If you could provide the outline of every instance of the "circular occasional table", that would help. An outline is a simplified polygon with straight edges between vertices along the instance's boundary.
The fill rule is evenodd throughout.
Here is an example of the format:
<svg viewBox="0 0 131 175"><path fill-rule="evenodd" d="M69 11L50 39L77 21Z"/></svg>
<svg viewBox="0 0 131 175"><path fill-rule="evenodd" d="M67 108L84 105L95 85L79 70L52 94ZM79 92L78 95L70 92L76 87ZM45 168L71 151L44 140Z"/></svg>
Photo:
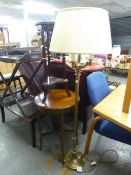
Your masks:
<svg viewBox="0 0 131 175"><path fill-rule="evenodd" d="M58 115L56 116L60 117L60 136L61 150L61 154L62 164L64 164L64 114L73 110L74 110L75 102L75 92L71 91L69 91L71 95L70 98L67 94L65 90L66 89L52 89L48 94L45 102L43 102L44 96L44 92L41 93L35 97L35 103L37 106L39 111L43 110L41 111L48 114ZM40 115L38 115L39 130L40 140L40 150L42 147L42 136L44 135L41 130L41 123L42 116Z"/></svg>

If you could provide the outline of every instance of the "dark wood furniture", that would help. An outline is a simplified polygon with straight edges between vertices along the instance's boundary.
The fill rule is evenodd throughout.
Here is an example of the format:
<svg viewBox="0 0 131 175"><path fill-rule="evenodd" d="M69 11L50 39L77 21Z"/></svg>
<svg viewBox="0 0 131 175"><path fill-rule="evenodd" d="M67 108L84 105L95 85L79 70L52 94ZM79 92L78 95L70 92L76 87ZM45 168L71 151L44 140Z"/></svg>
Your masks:
<svg viewBox="0 0 131 175"><path fill-rule="evenodd" d="M53 76L52 75L50 69L51 60L53 60L55 56L56 57L58 58L61 55L59 54L51 54L49 50L50 43L54 26L54 22L40 22L35 25L38 26L38 32L40 36L41 34L42 51L42 56L47 59L47 61L45 65L45 81L43 83L45 96L44 94L44 99L46 102L47 93L48 95L48 90L55 86L54 85L59 83L60 84L64 84L64 87L66 92L69 97L70 95L70 94L68 90L68 79L66 79L66 75L65 62L65 56L63 55L61 56L63 63L63 68L64 72L62 77L60 78Z"/></svg>
<svg viewBox="0 0 131 175"><path fill-rule="evenodd" d="M89 98L87 92L86 77L91 73L95 71L100 71L104 70L104 66L102 65L91 65L93 66L88 66L84 68L81 72L80 83L80 93L79 91L80 99L78 111L78 119L83 122L83 126L82 133L84 134L86 133L87 125L87 121L90 117L91 116L90 111L90 103ZM65 66L65 70L63 68L63 61L58 59L54 59L56 60L51 60L50 69L51 75L58 78L62 78L64 73L64 71L66 71L66 79L68 79L68 89L74 91L75 89L75 72L74 70L68 62L66 62ZM38 72L37 75L36 79L40 85L41 84L42 84L44 80L44 75L45 75L44 71L44 67L41 67ZM28 88L33 96L36 95L37 95L41 92L32 84L31 83L28 87ZM35 69L32 70L35 70L39 63L40 62L32 62L30 66L31 66ZM57 88L63 88L64 84L60 83L54 85L56 89ZM25 67L21 72L25 75L26 69ZM30 80L30 75L26 75Z"/></svg>
<svg viewBox="0 0 131 175"><path fill-rule="evenodd" d="M41 93L35 97L35 102L40 112L41 110L43 113L47 113L52 115L58 115L56 116L60 117L60 134L61 152L62 164L64 164L64 114L70 111L74 110L75 102L75 92L71 91L70 92L71 96L69 98L67 95L64 89L52 89L48 94L45 102L43 102L44 94L45 93ZM38 115L39 130L40 140L40 150L42 147L42 138L43 134L41 130L41 123L42 116L40 115Z"/></svg>
<svg viewBox="0 0 131 175"><path fill-rule="evenodd" d="M35 84L35 82L34 77L37 73L39 69L42 65L44 61L45 60L41 60L32 75L31 75L29 80L26 85L19 90L12 90L10 86L12 81L16 80L15 79L15 76L19 67L22 63L26 63L27 65L27 72L28 70L28 63L31 62L40 60L40 54L36 52L31 52L33 53L27 53L23 55L24 54L16 55L10 55L0 56L0 61L7 63L15 63L15 66L13 71L10 77L7 78L9 79L5 79L2 73L0 71L1 82L2 80L4 84L5 82L6 87L1 94L0 99L0 105L2 117L2 121L4 124L5 120L5 115L4 108L8 109L9 110L17 115L21 117L26 121L29 122L31 130L31 134L32 146L34 147L36 146L35 127L36 116L38 111L37 112L37 108L34 102L34 97L29 94L30 93L25 92L25 91L31 82L34 81ZM42 90L36 82L36 84L42 93Z"/></svg>
<svg viewBox="0 0 131 175"><path fill-rule="evenodd" d="M41 37L42 49L43 56L44 58L48 56L46 55L50 55L49 52L49 47L50 43L53 30L54 26L54 22L38 22L40 23L36 23L36 25L38 28L38 33ZM48 62L50 62L50 58L48 58Z"/></svg>
<svg viewBox="0 0 131 175"><path fill-rule="evenodd" d="M87 121L90 117L92 115L91 112L90 102L89 97L87 91L86 77L91 73L97 71L102 71L106 68L102 65L90 65L92 66L87 66L83 69L81 70L80 83L80 88L79 92L80 100L78 108L78 119L83 122L83 124L82 133L85 134L87 130ZM68 86L69 90L75 90L75 71L71 66L71 64L67 62L66 65L66 77L68 80ZM62 77L64 72L62 71L64 71L62 67L62 61L60 60L53 60L51 61L50 70L52 75L56 77ZM60 83L57 87L57 88L60 87Z"/></svg>

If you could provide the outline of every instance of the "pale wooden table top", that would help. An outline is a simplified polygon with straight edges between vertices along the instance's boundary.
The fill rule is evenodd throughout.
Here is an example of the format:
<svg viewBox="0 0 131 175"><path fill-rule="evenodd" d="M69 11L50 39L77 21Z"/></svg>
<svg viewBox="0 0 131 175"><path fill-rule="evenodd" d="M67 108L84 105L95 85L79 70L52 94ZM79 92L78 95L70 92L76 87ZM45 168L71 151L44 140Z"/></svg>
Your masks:
<svg viewBox="0 0 131 175"><path fill-rule="evenodd" d="M129 131L131 131L131 106L129 113L122 112L123 102L125 93L126 85L123 84L121 85L113 91L104 99L97 105L93 108L93 111L104 118L117 124L120 126L121 126Z"/></svg>

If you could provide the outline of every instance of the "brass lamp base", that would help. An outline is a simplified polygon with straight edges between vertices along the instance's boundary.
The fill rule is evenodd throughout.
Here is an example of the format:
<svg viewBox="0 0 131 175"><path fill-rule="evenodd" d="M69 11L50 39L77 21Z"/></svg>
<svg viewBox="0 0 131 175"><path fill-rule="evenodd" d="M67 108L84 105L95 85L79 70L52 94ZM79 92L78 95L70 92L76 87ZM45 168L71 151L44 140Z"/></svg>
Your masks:
<svg viewBox="0 0 131 175"><path fill-rule="evenodd" d="M70 151L69 151L66 157L65 164L66 167L70 169L75 170L78 168L76 167L83 167L85 161L84 156L82 153L78 151L74 152L72 150Z"/></svg>

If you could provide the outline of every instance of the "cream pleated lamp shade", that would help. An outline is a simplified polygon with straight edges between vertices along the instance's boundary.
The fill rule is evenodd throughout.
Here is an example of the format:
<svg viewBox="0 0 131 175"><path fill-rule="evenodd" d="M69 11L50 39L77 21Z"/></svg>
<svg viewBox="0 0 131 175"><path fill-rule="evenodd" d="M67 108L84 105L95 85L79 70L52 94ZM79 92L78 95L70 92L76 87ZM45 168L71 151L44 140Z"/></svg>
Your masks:
<svg viewBox="0 0 131 175"><path fill-rule="evenodd" d="M70 8L64 9L58 12L56 19L54 28L50 45L50 51L54 53L66 53L85 54L89 53L102 54L106 54L111 53L112 49L112 45L110 28L110 24L109 20L108 11L105 10L100 8L88 7L77 7L73 8Z"/></svg>

